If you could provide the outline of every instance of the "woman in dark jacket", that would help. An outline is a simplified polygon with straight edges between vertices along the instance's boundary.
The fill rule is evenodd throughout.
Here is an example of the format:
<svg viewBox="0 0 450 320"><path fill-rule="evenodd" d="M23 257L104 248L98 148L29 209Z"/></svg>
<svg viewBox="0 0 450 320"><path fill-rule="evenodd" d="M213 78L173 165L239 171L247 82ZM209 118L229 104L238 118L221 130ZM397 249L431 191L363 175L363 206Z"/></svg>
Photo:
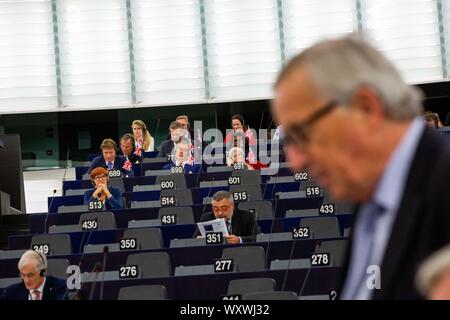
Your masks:
<svg viewBox="0 0 450 320"><path fill-rule="evenodd" d="M86 191L84 195L84 204L88 204L99 200L103 202L106 209L119 209L123 208L122 193L120 189L108 185L109 179L108 172L105 168L101 167L97 167L91 171L91 177L94 188Z"/></svg>

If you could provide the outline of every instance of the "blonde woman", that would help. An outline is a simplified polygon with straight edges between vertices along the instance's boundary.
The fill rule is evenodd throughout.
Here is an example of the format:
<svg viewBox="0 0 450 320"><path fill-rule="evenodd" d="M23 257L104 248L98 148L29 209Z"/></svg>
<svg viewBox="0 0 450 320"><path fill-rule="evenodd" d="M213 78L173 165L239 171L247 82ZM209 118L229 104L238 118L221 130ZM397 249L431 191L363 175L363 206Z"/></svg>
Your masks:
<svg viewBox="0 0 450 320"><path fill-rule="evenodd" d="M136 149L144 151L154 151L154 139L150 134L145 124L142 120L134 120L132 123L132 128L133 134L135 141L135 145Z"/></svg>

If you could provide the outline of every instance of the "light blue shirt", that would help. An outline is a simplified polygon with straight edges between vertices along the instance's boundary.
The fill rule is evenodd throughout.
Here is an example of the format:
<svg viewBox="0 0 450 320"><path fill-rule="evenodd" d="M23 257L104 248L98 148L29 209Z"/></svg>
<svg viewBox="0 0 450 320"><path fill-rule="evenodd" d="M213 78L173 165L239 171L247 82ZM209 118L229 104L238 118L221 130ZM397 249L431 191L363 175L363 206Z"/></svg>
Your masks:
<svg viewBox="0 0 450 320"><path fill-rule="evenodd" d="M423 120L419 117L416 117L408 128L406 133L388 161L387 165L376 187L371 201L384 208L383 213L376 216L374 224L373 239L372 249L369 254L370 256L367 267L373 265L381 267L386 249L386 246L391 234L393 224L395 220L402 198L411 165L413 160L422 134L425 127ZM368 241L367 236L363 229L365 215L359 214L361 218L357 220L353 228L354 235L353 240L353 244L347 277L342 290L341 299L347 300L349 299L366 300L371 299L375 289L370 289L367 285L367 279L373 273L366 273L367 269L362 271L356 269L355 252L359 252L358 248L363 242ZM367 204L361 206L359 213L363 213L367 209ZM360 278L362 272L364 273L364 277ZM381 278L384 276L380 273ZM356 287L356 291L352 290Z"/></svg>

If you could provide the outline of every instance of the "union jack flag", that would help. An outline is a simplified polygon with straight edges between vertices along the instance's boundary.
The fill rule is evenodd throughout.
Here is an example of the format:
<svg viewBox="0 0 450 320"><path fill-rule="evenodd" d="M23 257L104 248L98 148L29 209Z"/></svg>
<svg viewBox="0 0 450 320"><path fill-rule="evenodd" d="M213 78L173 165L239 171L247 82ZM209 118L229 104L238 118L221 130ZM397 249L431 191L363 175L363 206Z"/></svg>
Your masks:
<svg viewBox="0 0 450 320"><path fill-rule="evenodd" d="M256 157L253 151L251 150L249 150L248 155L248 161L250 164L254 164L258 161L256 161Z"/></svg>
<svg viewBox="0 0 450 320"><path fill-rule="evenodd" d="M134 154L139 157L143 156L142 155L142 147L137 145L136 144Z"/></svg>
<svg viewBox="0 0 450 320"><path fill-rule="evenodd" d="M256 140L253 134L252 130L250 130L250 128L245 131L244 135L248 140L250 145L256 144Z"/></svg>
<svg viewBox="0 0 450 320"><path fill-rule="evenodd" d="M132 163L131 163L128 158L124 163L122 167L122 169L127 170L125 171L130 171L132 167Z"/></svg>
<svg viewBox="0 0 450 320"><path fill-rule="evenodd" d="M193 165L194 163L194 156L192 155L190 155L185 163L190 164L188 165Z"/></svg>

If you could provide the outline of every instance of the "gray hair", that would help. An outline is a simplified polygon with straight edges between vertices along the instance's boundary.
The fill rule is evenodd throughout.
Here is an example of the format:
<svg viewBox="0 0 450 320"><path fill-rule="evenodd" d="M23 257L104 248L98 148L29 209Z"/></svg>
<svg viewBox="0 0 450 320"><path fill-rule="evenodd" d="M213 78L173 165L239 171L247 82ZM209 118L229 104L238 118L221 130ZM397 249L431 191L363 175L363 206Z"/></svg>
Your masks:
<svg viewBox="0 0 450 320"><path fill-rule="evenodd" d="M241 156L245 161L245 153L243 149L239 147L234 147L229 150L228 155L226 161L227 159L227 165L231 165L234 163L234 159L233 158L235 153L237 153L238 156Z"/></svg>
<svg viewBox="0 0 450 320"><path fill-rule="evenodd" d="M20 270L26 264L32 261L36 261L36 271L39 272L42 270L47 269L47 260L45 256L45 255L33 250L28 250L24 252L24 253L21 257L18 263L18 269Z"/></svg>
<svg viewBox="0 0 450 320"><path fill-rule="evenodd" d="M220 201L224 199L228 199L231 202L233 202L233 197L231 193L227 191L223 190L220 190L215 193L212 198L213 201Z"/></svg>
<svg viewBox="0 0 450 320"><path fill-rule="evenodd" d="M364 40L362 35L354 33L348 36L332 40L322 41L305 50L288 62L279 75L276 86L299 66L305 66L310 73L313 80L322 94L332 100L336 100L342 103L348 102L355 90L362 85L367 86L375 90L383 101L386 118L397 121L408 120L422 113L423 108L421 102L423 95L420 90L405 83L398 71L390 61L381 53Z"/></svg>

